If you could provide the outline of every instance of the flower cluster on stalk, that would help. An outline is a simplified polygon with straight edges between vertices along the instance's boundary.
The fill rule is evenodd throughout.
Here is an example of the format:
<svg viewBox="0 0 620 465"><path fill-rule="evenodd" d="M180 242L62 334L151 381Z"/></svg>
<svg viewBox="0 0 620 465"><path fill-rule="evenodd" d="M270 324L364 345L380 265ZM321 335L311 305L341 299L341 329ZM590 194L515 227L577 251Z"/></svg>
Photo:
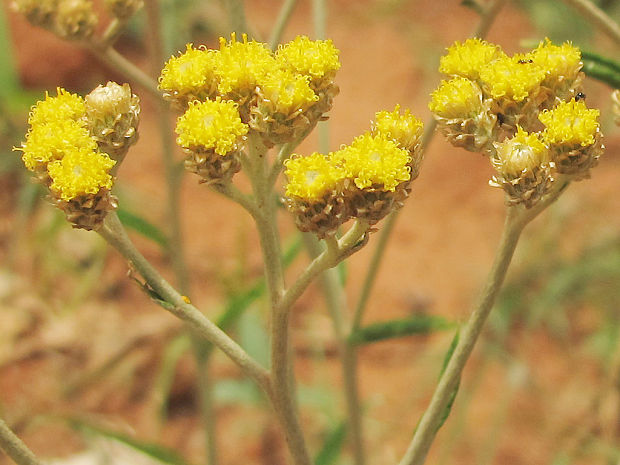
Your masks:
<svg viewBox="0 0 620 465"><path fill-rule="evenodd" d="M506 190L508 204L522 204L530 208L548 193L556 179L577 180L589 177L590 169L595 166L603 150L597 110L587 108L582 87L583 76L580 50L567 42L558 46L546 39L530 52L508 56L498 46L479 39L469 39L463 43L455 42L440 60L440 71L448 76L432 94L429 106L442 132L453 145L488 156L497 173L489 183Z"/></svg>
<svg viewBox="0 0 620 465"><path fill-rule="evenodd" d="M99 86L84 98L58 87L56 96L46 95L45 100L39 102L32 108L28 120L30 127L25 140L17 150L22 151L22 159L27 169L34 173L35 177L49 189L50 200L63 211L74 227L91 230L100 227L107 213L116 207L116 200L110 193L114 180L114 172L130 147L137 139L137 127L140 108L138 98L132 94L129 86L108 82L106 86Z"/></svg>

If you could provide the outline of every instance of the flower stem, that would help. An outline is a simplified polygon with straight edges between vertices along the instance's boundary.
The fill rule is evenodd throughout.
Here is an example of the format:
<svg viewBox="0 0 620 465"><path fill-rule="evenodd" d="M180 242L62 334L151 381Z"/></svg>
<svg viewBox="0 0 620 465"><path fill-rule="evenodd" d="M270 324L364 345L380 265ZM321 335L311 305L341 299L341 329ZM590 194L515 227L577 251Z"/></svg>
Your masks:
<svg viewBox="0 0 620 465"><path fill-rule="evenodd" d="M427 454L438 430L442 416L445 411L467 361L480 334L504 279L521 233L524 227L536 215L519 207L508 207L503 232L498 251L489 276L477 303L467 323L462 331L457 345L436 388L429 405L418 425L408 449L399 465L420 465L424 463Z"/></svg>
<svg viewBox="0 0 620 465"><path fill-rule="evenodd" d="M1 418L0 421L0 449L4 450L7 455L18 465L41 465L41 463L30 449L26 445L8 426Z"/></svg>
<svg viewBox="0 0 620 465"><path fill-rule="evenodd" d="M567 5L571 6L581 13L585 17L599 30L606 34L620 46L620 26L608 15L591 1L587 0L563 0Z"/></svg>
<svg viewBox="0 0 620 465"><path fill-rule="evenodd" d="M148 285L159 297L166 304L165 308L171 313L187 323L201 337L209 341L224 352L228 357L236 363L245 374L255 381L267 394L271 395L267 370L246 353L242 348L199 310L191 304L187 303L183 296L171 286L135 247L129 238L116 213L112 212L107 215L103 226L98 232L107 242L118 250L142 276Z"/></svg>
<svg viewBox="0 0 620 465"><path fill-rule="evenodd" d="M297 3L297 0L284 0L279 12L274 26L271 33L269 41L270 50L275 51L280 41L285 28L289 21L292 14Z"/></svg>

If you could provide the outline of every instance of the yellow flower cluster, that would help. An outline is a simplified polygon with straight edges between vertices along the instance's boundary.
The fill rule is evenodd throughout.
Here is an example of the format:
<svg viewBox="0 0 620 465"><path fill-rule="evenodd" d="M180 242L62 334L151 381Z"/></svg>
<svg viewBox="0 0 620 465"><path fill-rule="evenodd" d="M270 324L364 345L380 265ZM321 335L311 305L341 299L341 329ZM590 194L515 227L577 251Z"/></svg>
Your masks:
<svg viewBox="0 0 620 465"><path fill-rule="evenodd" d="M529 53L508 56L497 46L478 39L471 39L462 44L458 42L449 48L440 63L440 71L450 76L431 95L429 106L445 135L453 145L488 155L498 174L492 181L493 185L502 187L508 193L509 203L523 203L529 208L546 194L557 175L565 175L577 180L586 178L602 152L598 119L599 111L586 108L581 88L583 78L580 50L568 42L561 45L554 45L547 38Z"/></svg>
<svg viewBox="0 0 620 465"><path fill-rule="evenodd" d="M298 226L304 231L312 231L323 237L334 232L339 226L350 218L363 218L373 224L395 209L402 206L402 201L408 196L410 182L417 174L420 161L420 139L423 127L422 122L407 110L402 113L398 105L393 112L383 111L376 114L371 130L354 139L352 143L326 155L315 153L306 157L296 155L285 161L285 174L288 181L286 187L287 205L296 216Z"/></svg>
<svg viewBox="0 0 620 465"><path fill-rule="evenodd" d="M81 97L59 88L56 96L46 95L45 100L40 102L32 109L29 119L31 127L21 148L23 161L28 169L35 172L49 186L52 193L65 202L86 194L93 194L102 189L111 189L113 179L109 172L116 162L106 154L99 152L97 142L90 133L87 127L85 103Z"/></svg>
<svg viewBox="0 0 620 465"><path fill-rule="evenodd" d="M195 101L190 103L188 110L178 119L176 130L178 135L177 142L183 148L196 151L201 150L213 150L218 154L223 156L237 150L242 139L248 131L247 125L243 124L240 118L236 103L229 101L223 101L218 98L213 101L208 100L204 102Z"/></svg>

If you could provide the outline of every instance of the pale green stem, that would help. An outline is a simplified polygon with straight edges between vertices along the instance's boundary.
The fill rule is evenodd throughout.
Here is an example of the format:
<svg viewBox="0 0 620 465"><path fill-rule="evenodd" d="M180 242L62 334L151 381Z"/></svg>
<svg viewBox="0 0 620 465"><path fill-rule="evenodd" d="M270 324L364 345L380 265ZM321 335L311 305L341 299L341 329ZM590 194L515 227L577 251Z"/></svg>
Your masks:
<svg viewBox="0 0 620 465"><path fill-rule="evenodd" d="M468 321L460 333L459 341L436 388L431 400L418 425L411 442L404 456L398 465L422 465L438 430L442 416L461 377L462 372L480 334L502 284L522 230L530 221L557 198L568 184L558 181L558 188L545 199L532 208L527 210L519 206L508 207L504 228L498 250L491 271L481 294Z"/></svg>
<svg viewBox="0 0 620 465"><path fill-rule="evenodd" d="M237 33L247 33L248 29L247 25L244 5L243 0L225 0L228 11L228 15L230 23L231 30Z"/></svg>
<svg viewBox="0 0 620 465"><path fill-rule="evenodd" d="M269 41L269 45L271 50L275 51L280 41L285 28L289 21L292 14L297 3L297 0L284 0L281 7L270 37Z"/></svg>
<svg viewBox="0 0 620 465"><path fill-rule="evenodd" d="M42 461L41 463L34 454L26 445L8 426L1 418L0 420L0 448L18 465L42 465Z"/></svg>
<svg viewBox="0 0 620 465"><path fill-rule="evenodd" d="M112 212L107 216L103 226L98 232L107 242L119 251L142 276L150 288L154 291L167 303L165 307L168 311L188 324L201 337L207 340L223 351L231 360L235 362L246 375L255 381L266 393L271 396L268 371L246 353L242 348L199 310L191 304L187 303L184 297L165 280L153 266L143 257L130 240L116 213Z"/></svg>
<svg viewBox="0 0 620 465"><path fill-rule="evenodd" d="M620 26L613 19L597 6L589 0L562 0L568 5L573 7L586 18L599 30L607 35L618 45L620 45Z"/></svg>
<svg viewBox="0 0 620 465"><path fill-rule="evenodd" d="M262 215L252 197L248 196L231 183L228 182L224 184L214 184L212 188L226 197L242 206L255 220Z"/></svg>
<svg viewBox="0 0 620 465"><path fill-rule="evenodd" d="M268 179L267 182L270 187L273 188L282 169L285 160L291 155L292 151L296 145L296 143L290 142L282 145L268 175Z"/></svg>

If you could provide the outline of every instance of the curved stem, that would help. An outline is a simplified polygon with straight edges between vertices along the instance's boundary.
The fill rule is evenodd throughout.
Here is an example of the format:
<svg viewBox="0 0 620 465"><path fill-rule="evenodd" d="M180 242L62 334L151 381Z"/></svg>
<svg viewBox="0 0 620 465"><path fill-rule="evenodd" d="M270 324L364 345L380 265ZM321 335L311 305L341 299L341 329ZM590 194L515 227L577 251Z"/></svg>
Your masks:
<svg viewBox="0 0 620 465"><path fill-rule="evenodd" d="M567 5L571 6L577 10L593 24L598 29L605 33L618 45L620 45L620 26L611 17L589 0L563 0Z"/></svg>
<svg viewBox="0 0 620 465"><path fill-rule="evenodd" d="M116 214L112 212L107 215L103 226L98 232L107 242L118 250L142 276L146 282L166 304L165 308L171 313L187 323L201 337L209 341L220 349L232 360L238 365L245 374L257 382L267 393L271 396L268 374L267 370L246 353L242 348L193 305L187 303L185 298L169 284L135 247L127 235Z"/></svg>
<svg viewBox="0 0 620 465"><path fill-rule="evenodd" d="M519 207L508 207L501 241L490 273L481 295L467 323L462 331L457 345L436 388L429 405L419 423L413 438L402 460L399 465L420 465L424 463L427 453L438 430L441 418L459 381L464 367L480 334L504 279L521 233L524 227L535 215Z"/></svg>
<svg viewBox="0 0 620 465"><path fill-rule="evenodd" d="M26 445L8 426L1 418L0 420L0 449L4 450L7 455L18 465L42 465L42 461L41 463L34 454Z"/></svg>

